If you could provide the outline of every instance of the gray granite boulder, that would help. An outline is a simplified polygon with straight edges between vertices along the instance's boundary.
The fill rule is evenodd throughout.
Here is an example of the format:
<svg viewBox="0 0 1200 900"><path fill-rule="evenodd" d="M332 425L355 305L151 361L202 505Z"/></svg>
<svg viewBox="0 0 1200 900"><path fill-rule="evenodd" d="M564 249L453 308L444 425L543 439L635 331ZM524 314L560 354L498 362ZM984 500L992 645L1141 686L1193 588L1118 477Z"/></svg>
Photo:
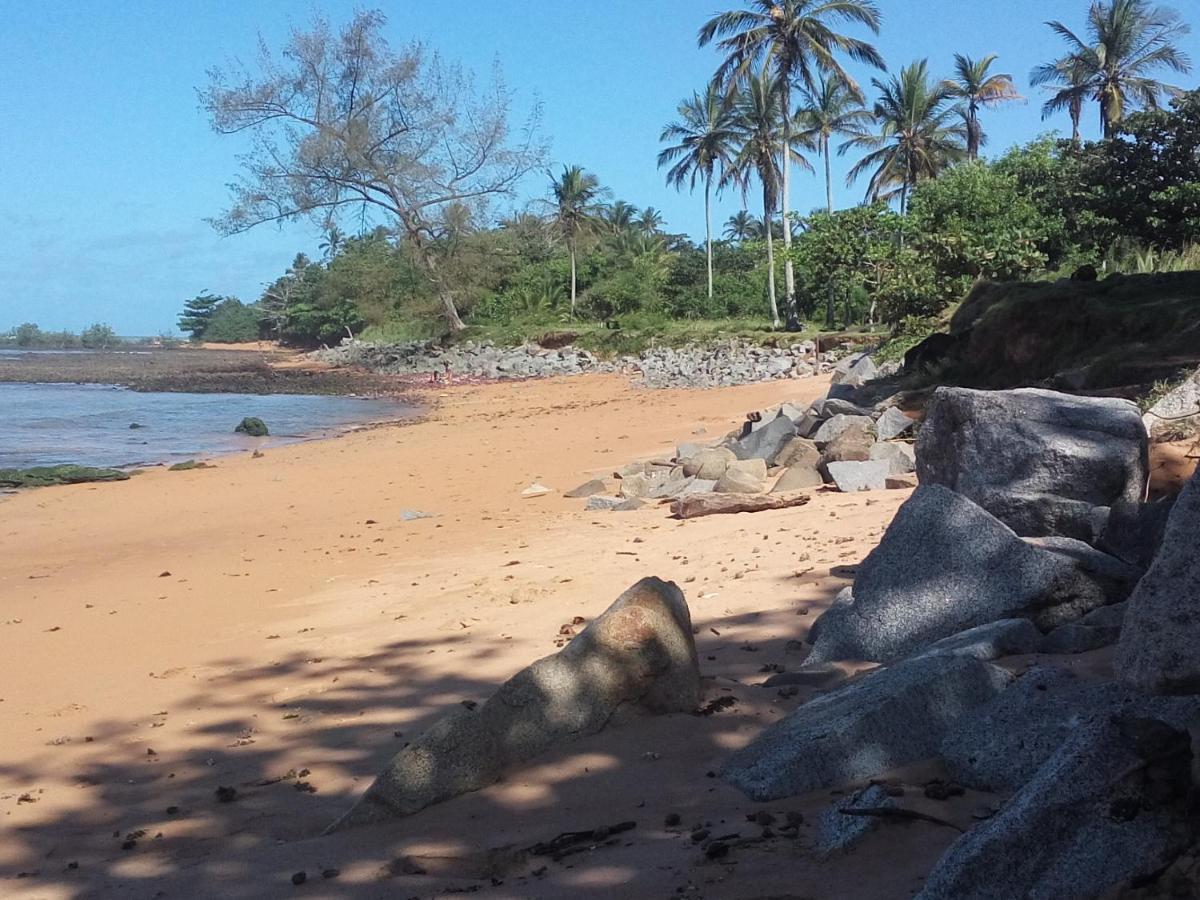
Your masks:
<svg viewBox="0 0 1200 900"><path fill-rule="evenodd" d="M884 461L869 460L865 461L838 461L822 465L830 481L842 493L882 490L886 489L886 480L889 474L890 464Z"/></svg>
<svg viewBox="0 0 1200 900"><path fill-rule="evenodd" d="M1081 622L1072 622L1059 626L1043 637L1037 652L1045 654L1076 654L1085 653L1111 646L1120 639L1120 627L1086 625Z"/></svg>
<svg viewBox="0 0 1200 900"><path fill-rule="evenodd" d="M578 736L592 734L630 715L693 711L700 700L700 676L688 605L676 584L647 577L630 588L558 653L541 659L515 675L476 709L458 708L400 751L352 809L329 827L333 830L410 815L430 805L493 783L508 769Z"/></svg>
<svg viewBox="0 0 1200 900"><path fill-rule="evenodd" d="M1131 596L1114 668L1122 680L1144 691L1155 693L1200 693L1200 554L1197 550L1197 539L1200 534L1200 475L1199 471L1185 487L1171 511L1161 547L1150 568Z"/></svg>
<svg viewBox="0 0 1200 900"><path fill-rule="evenodd" d="M936 656L910 660L877 671L809 701L769 727L749 745L733 754L722 768L720 777L759 802L870 779L889 769L934 756L949 727L964 713L993 699L1011 682L1011 675L999 668L974 659L949 656Z"/></svg>
<svg viewBox="0 0 1200 900"><path fill-rule="evenodd" d="M799 467L815 468L819 462L821 455L814 442L806 438L797 437L790 440L776 456L775 464L786 468Z"/></svg>
<svg viewBox="0 0 1200 900"><path fill-rule="evenodd" d="M880 441L889 441L910 434L915 428L915 421L906 415L895 406L886 408L876 421L876 432Z"/></svg>
<svg viewBox="0 0 1200 900"><path fill-rule="evenodd" d="M847 400L836 398L826 398L814 404L818 417L822 419L827 419L840 414L855 416L871 416L871 410L857 405Z"/></svg>
<svg viewBox="0 0 1200 900"><path fill-rule="evenodd" d="M1149 568L1160 548L1175 498L1148 503L1122 501L1113 504L1097 542L1097 548L1144 570Z"/></svg>
<svg viewBox="0 0 1200 900"><path fill-rule="evenodd" d="M814 468L801 465L789 468L779 477L771 489L771 493L785 493L820 486L824 483L821 474Z"/></svg>
<svg viewBox="0 0 1200 900"><path fill-rule="evenodd" d="M811 845L817 854L824 857L839 851L850 849L862 841L866 836L880 827L881 821L878 817L847 814L841 810L893 808L897 805L881 785L872 785L847 798L836 801L822 812L817 819Z"/></svg>
<svg viewBox="0 0 1200 900"><path fill-rule="evenodd" d="M1179 810L1146 788L1145 762L1136 743L1117 722L1106 720L1074 728L1063 744L997 814L957 839L943 855L928 878L917 900L1089 900L1128 880L1156 872L1190 841ZM1178 765L1170 767L1167 777L1181 782L1179 796L1187 795L1186 761L1180 773Z"/></svg>
<svg viewBox="0 0 1200 900"><path fill-rule="evenodd" d="M715 493L760 493L764 491L767 474L767 466L764 460L757 458L741 460L731 463L713 488Z"/></svg>
<svg viewBox="0 0 1200 900"><path fill-rule="evenodd" d="M730 444L729 448L739 460L759 459L765 461L768 466L773 465L778 454L797 434L795 424L786 416L781 414Z"/></svg>
<svg viewBox="0 0 1200 900"><path fill-rule="evenodd" d="M585 498L604 493L607 487L604 481L597 479L593 479L563 494L564 497L578 499Z"/></svg>
<svg viewBox="0 0 1200 900"><path fill-rule="evenodd" d="M1109 603L1118 603L1126 600L1144 573L1142 569L1099 550L1084 542L1072 538L1060 537L1025 538L1030 544L1069 560L1103 588Z"/></svg>
<svg viewBox="0 0 1200 900"><path fill-rule="evenodd" d="M1171 390L1150 408L1142 419L1149 434L1156 439L1162 438L1182 429L1200 430L1200 369L1198 369Z"/></svg>
<svg viewBox="0 0 1200 900"><path fill-rule="evenodd" d="M1041 632L1028 619L1007 619L978 626L934 642L921 656L940 655L963 656L985 661L995 660L1006 656L1036 653L1043 639Z"/></svg>
<svg viewBox="0 0 1200 900"><path fill-rule="evenodd" d="M584 510L591 511L634 511L642 508L645 504L643 500L636 498L625 499L620 497L612 497L595 495L588 498Z"/></svg>
<svg viewBox="0 0 1200 900"><path fill-rule="evenodd" d="M1118 501L1142 501L1148 478L1147 437L1136 404L1120 399L1077 397L1035 388L992 392L943 387L936 390L917 441L917 470L922 484L941 484L972 499L1023 536L1060 535L1091 541L1096 538L1096 507L1107 507Z"/></svg>
<svg viewBox="0 0 1200 900"><path fill-rule="evenodd" d="M882 460L889 463L889 475L901 475L913 473L916 469L916 454L913 445L901 442L881 442L873 445L869 452L869 458L875 460Z"/></svg>
<svg viewBox="0 0 1200 900"><path fill-rule="evenodd" d="M1075 619L1108 602L1104 590L1066 558L1029 545L999 521L965 497L939 486L921 485L901 507L880 542L860 566L853 589L853 602L833 607L822 616L810 657L815 663L854 658L885 662L916 654L938 640L976 626L1011 618L1028 618L1043 631Z"/></svg>
<svg viewBox="0 0 1200 900"><path fill-rule="evenodd" d="M812 437L818 446L822 448L844 431L853 426L860 426L866 429L872 429L874 423L870 416L858 416L836 415L822 423Z"/></svg>
<svg viewBox="0 0 1200 900"><path fill-rule="evenodd" d="M682 461L682 466L685 476L707 480L717 480L723 475L729 464L737 459L736 455L730 450L724 447L717 447L703 450Z"/></svg>
<svg viewBox="0 0 1200 900"><path fill-rule="evenodd" d="M844 429L825 444L821 452L821 462L826 465L831 462L852 461L865 461L871 458L871 449L875 442L875 438L869 427L856 423Z"/></svg>

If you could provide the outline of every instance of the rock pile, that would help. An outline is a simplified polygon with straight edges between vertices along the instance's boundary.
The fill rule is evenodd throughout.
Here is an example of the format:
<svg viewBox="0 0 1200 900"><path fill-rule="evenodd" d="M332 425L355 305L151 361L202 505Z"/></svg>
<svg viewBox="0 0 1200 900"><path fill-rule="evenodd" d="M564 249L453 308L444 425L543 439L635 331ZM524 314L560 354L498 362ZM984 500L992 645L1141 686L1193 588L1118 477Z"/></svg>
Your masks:
<svg viewBox="0 0 1200 900"><path fill-rule="evenodd" d="M631 372L648 388L710 388L808 376L833 370L838 352L818 353L815 342L804 340L786 346L770 347L735 339L676 348L656 346L634 355L603 359L588 351L571 346L551 348L533 344L502 348L489 341L469 341L447 347L431 340L395 344L346 340L338 346L314 352L314 359L337 366L357 366L380 374L442 376L503 380L611 372Z"/></svg>
<svg viewBox="0 0 1200 900"><path fill-rule="evenodd" d="M875 660L885 666L802 705L727 760L720 776L757 800L862 783L918 759L938 758L957 782L973 789L1013 793L997 815L969 829L945 852L919 898L1090 898L1156 876L1200 839L1190 800L1196 792L1191 730L1200 719L1200 562L1194 548L1200 526L1200 473L1174 504L1144 504L1147 436L1133 405L1036 391L980 392L939 390L917 444L921 482L846 590L809 630L812 649L801 671L825 672L833 660ZM1083 652L1118 642L1115 679L1082 678L1053 665L1033 666L1017 678L987 661L1014 654ZM852 410L825 419L825 449L861 426Z"/></svg>
<svg viewBox="0 0 1200 900"><path fill-rule="evenodd" d="M916 468L916 455L911 440L917 422L887 403L868 409L832 395L840 387L861 385L878 371L868 355L845 359L833 374L831 393L806 406L787 404L750 414L742 427L711 446L692 442L680 443L672 457L631 463L612 474L618 480L617 491L621 500L676 500L694 494L784 494L827 484L846 492L912 487L909 478ZM593 496L588 508L618 508Z"/></svg>

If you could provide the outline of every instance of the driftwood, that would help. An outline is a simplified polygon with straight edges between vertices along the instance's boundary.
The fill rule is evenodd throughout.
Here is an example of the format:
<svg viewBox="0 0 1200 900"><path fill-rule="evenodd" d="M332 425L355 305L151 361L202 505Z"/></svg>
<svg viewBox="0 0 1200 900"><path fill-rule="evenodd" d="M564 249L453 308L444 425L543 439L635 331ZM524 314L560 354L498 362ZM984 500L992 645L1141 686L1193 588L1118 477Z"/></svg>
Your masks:
<svg viewBox="0 0 1200 900"><path fill-rule="evenodd" d="M767 495L704 493L697 493L682 496L671 505L672 514L679 519L688 519L711 515L767 511L801 506L809 502L811 496L806 493L791 493Z"/></svg>

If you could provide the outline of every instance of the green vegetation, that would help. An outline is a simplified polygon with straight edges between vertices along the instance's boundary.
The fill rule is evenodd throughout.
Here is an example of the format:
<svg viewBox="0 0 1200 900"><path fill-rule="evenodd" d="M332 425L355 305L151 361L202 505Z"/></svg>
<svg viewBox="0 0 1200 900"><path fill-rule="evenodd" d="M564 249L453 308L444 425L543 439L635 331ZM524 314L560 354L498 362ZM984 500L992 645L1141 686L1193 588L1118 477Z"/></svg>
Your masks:
<svg viewBox="0 0 1200 900"><path fill-rule="evenodd" d="M210 468L216 468L206 462L190 459L171 465L167 471L187 471Z"/></svg>
<svg viewBox="0 0 1200 900"><path fill-rule="evenodd" d="M22 469L0 469L0 487L15 488L42 487L55 485L128 480L131 476L129 472L115 469L97 468L72 465L62 465L51 467L37 467Z"/></svg>
<svg viewBox="0 0 1200 900"><path fill-rule="evenodd" d="M16 347L24 349L112 349L122 342L111 327L102 323L93 324L79 334L67 331L44 331L35 323L23 323L5 333L0 333L0 347Z"/></svg>
<svg viewBox="0 0 1200 900"><path fill-rule="evenodd" d="M246 417L235 427L235 433L241 433L251 437L263 437L268 436L269 432L267 425L259 417Z"/></svg>
<svg viewBox="0 0 1200 900"><path fill-rule="evenodd" d="M187 303L179 327L204 340L246 340L252 332L304 347L335 343L347 337L389 340L459 337L514 341L569 330L583 346L611 349L702 334L771 334L780 329L891 330L899 341L915 338L980 280L1053 281L1087 262L1102 273L1176 271L1196 264L1200 237L1200 93L1185 93L1154 79L1159 72L1189 70L1176 41L1188 28L1173 11L1139 0L1096 0L1081 31L1049 22L1068 52L1033 71L1031 83L1049 91L1045 114L1070 113L1072 140L1044 137L985 160L987 111L1021 98L1012 76L1001 72L996 54L955 55L952 75L944 79L920 59L863 89L845 70L847 59L885 68L870 39L881 28L878 8L871 0L746 0L742 8L715 15L701 26L697 40L720 54L714 77L682 102L662 134L658 161L670 186L703 194L704 242L670 231L656 210L612 196L600 176L579 164L561 164L524 208L500 212L529 174L547 169L535 114L522 131L509 128L510 97L498 84L480 91L464 75L438 66L421 46L387 47L380 13L357 13L335 41L306 37L334 34L326 21L294 34L282 56L260 70L215 71L202 101L219 133L251 132L265 149L250 155L218 228L230 234L267 222L308 218L324 230L319 262L299 255L252 306L204 294ZM812 152L824 160L825 208L798 216L789 199L793 169L809 170ZM830 160L833 152L858 154L850 181L864 180L867 206L834 209ZM711 203L725 191L741 197L743 208L714 236ZM1084 144L1078 131L1084 108L1098 102L1106 137ZM329 72L334 89L315 104L305 70ZM347 163L345 170L328 168L308 152L312 141ZM350 215L369 223L355 236L341 230Z"/></svg>

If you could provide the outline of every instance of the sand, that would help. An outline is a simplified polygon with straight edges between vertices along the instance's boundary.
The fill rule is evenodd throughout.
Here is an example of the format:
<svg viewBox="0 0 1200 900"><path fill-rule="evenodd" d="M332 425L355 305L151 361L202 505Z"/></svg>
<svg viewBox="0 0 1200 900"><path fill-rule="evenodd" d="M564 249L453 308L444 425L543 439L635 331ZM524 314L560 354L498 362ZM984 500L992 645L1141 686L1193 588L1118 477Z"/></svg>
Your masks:
<svg viewBox="0 0 1200 900"><path fill-rule="evenodd" d="M709 776L724 757L813 694L808 688L791 697L758 686L775 667L797 664L787 642L801 638L877 540L908 491L845 495L818 490L805 508L677 522L661 506L630 513L591 513L558 494L634 459L669 454L677 441L718 439L754 408L817 397L827 383L813 379L701 392L637 390L616 375L441 389L424 421L216 460L215 468L184 472L151 471L124 483L49 488L0 501L0 894L9 897L434 897L465 890L493 897L908 897L956 832L926 822L886 826L856 855L817 862L798 840L771 839L710 862L688 836L693 825L750 838L763 830L745 819L759 810L813 816L832 799L828 793L774 804L755 804ZM681 583L696 623L707 699L731 695L738 703L710 717L672 716L600 733L548 755L498 784L394 823L320 839L321 830L352 803L392 754L449 708L486 697L498 682L562 644L561 625L600 614L624 588L650 573ZM638 827L565 860L515 858L513 852L558 834L626 821ZM909 805L967 826L985 797L969 795L947 804L923 799L920 770L907 773ZM520 491L537 481L559 493L521 500ZM232 802L217 801L219 786L237 790ZM430 517L405 522L404 510L428 511ZM669 813L681 815L681 827L663 826Z"/></svg>

